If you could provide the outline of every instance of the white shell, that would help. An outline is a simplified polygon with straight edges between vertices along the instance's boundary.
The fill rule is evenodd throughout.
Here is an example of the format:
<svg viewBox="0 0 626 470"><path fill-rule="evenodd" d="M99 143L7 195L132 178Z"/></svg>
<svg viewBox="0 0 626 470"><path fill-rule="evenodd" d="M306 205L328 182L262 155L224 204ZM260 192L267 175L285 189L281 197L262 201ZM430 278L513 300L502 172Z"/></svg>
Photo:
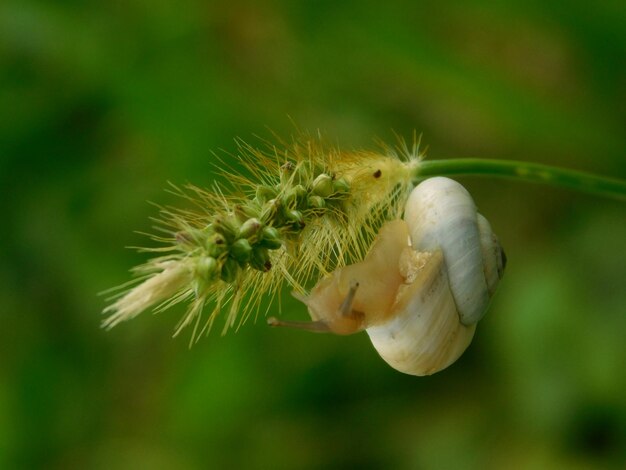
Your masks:
<svg viewBox="0 0 626 470"><path fill-rule="evenodd" d="M493 243L493 235L487 221L481 215L481 223L478 222L478 216L474 202L465 188L455 181L444 177L436 177L425 180L414 189L407 202L405 210L405 220L408 224L413 246L417 251L429 251L440 249L443 253L451 289L463 324L470 325L479 321L486 311L490 300L490 292L494 289L497 282L492 273L497 272L494 250L488 245ZM488 256L487 268L483 260L485 252ZM489 288L485 273L487 271L491 288ZM481 235L481 227L485 233ZM484 243L488 244L483 248Z"/></svg>

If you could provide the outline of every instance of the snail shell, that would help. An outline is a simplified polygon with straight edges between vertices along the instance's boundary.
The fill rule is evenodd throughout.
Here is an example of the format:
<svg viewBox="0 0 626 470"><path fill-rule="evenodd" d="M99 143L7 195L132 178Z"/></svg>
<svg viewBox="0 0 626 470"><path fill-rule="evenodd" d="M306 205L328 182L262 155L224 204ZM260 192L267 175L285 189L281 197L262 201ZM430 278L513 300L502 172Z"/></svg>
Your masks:
<svg viewBox="0 0 626 470"><path fill-rule="evenodd" d="M490 299L503 272L503 259L502 250L487 220L478 213L473 200L465 188L455 181L444 177L435 177L424 181L413 190L406 204L404 217L409 227L413 249L420 251L429 251L440 249L443 253L451 291L456 303L461 322L465 325L471 325L479 321L486 312Z"/></svg>
<svg viewBox="0 0 626 470"><path fill-rule="evenodd" d="M472 340L477 322L482 318L503 272L506 258L487 220L478 213L470 194L458 183L443 176L424 180L413 190L406 204L404 219L387 222L380 230L369 252L363 261L338 269L315 285L308 297L296 296L307 305L313 323L285 322L270 318L270 324L278 326L293 326L311 330L347 334L366 330L376 350L387 363L399 371L413 375L429 375L447 367L460 357Z"/></svg>

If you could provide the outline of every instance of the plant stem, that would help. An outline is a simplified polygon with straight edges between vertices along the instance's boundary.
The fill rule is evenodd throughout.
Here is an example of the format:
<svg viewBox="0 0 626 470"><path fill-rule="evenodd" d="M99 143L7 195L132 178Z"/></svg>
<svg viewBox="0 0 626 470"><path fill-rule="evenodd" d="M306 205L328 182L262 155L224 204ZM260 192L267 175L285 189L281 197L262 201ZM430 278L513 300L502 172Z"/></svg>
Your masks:
<svg viewBox="0 0 626 470"><path fill-rule="evenodd" d="M417 180L433 176L464 176L469 175L476 176L501 177L524 181L543 183L556 186L561 186L580 191L622 200L626 200L626 181L608 177L594 175L589 173L534 163L519 161L480 159L469 158L463 159L427 160L420 162L416 169L415 178Z"/></svg>

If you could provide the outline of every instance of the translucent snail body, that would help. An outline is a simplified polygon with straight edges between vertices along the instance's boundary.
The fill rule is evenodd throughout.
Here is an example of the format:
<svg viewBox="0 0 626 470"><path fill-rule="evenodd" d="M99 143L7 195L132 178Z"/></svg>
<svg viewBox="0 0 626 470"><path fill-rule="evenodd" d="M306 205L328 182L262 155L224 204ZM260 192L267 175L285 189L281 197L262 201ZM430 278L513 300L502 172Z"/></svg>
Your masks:
<svg viewBox="0 0 626 470"><path fill-rule="evenodd" d="M477 322L484 314L503 271L505 260L504 254L487 221L478 213L469 193L458 183L447 178L438 177L426 180L414 189L406 203L404 219L386 223L379 232L364 261L338 269L318 283L307 297L299 297L307 306L313 322L305 323L283 322L270 318L271 325L296 327L348 335L365 329L379 354L393 368L411 375L430 375L447 367L460 357L472 340Z"/></svg>

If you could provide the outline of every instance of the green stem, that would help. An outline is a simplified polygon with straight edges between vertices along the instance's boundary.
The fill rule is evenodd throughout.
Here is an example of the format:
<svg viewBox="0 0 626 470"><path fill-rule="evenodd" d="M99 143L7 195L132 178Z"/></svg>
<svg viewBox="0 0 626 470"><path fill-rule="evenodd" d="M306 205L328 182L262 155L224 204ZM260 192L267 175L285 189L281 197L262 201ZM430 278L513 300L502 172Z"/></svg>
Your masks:
<svg viewBox="0 0 626 470"><path fill-rule="evenodd" d="M626 181L608 177L592 175L588 173L529 162L467 158L467 159L426 160L420 162L416 169L415 178L417 180L433 176L480 176L509 178L517 180L542 183L570 188L576 190L618 199L626 200Z"/></svg>

